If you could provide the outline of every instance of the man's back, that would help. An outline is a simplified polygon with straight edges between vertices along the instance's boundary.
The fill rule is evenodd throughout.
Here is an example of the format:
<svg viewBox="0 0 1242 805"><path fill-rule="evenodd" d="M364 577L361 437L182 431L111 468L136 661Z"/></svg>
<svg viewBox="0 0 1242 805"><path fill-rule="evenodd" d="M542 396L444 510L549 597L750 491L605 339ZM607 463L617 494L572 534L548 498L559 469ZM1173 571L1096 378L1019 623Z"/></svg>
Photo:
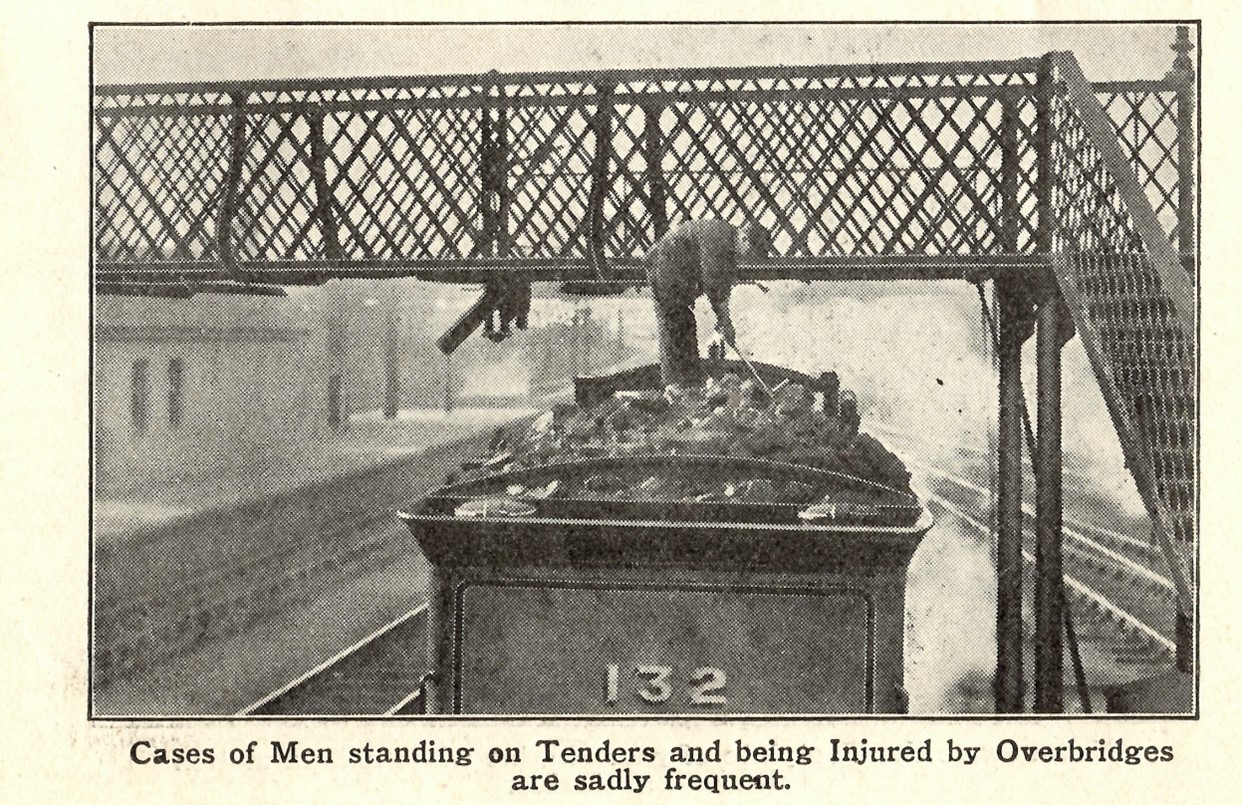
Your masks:
<svg viewBox="0 0 1242 805"><path fill-rule="evenodd" d="M737 262L737 228L718 218L683 222L672 228L652 246L647 255L647 271L653 294L657 301L675 305L691 305L701 293L706 293L713 303L726 299L735 279Z"/></svg>

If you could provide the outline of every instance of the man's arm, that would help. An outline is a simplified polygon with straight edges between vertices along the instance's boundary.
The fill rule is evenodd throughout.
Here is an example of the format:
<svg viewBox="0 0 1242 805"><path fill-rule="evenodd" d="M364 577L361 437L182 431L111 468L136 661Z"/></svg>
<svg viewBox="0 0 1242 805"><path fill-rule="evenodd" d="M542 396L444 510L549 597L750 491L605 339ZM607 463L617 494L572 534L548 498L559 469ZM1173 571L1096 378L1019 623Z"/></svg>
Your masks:
<svg viewBox="0 0 1242 805"><path fill-rule="evenodd" d="M726 343L736 344L736 333L731 318L729 306L729 297L727 293L721 297L715 298L709 297L716 319L716 332L723 338Z"/></svg>

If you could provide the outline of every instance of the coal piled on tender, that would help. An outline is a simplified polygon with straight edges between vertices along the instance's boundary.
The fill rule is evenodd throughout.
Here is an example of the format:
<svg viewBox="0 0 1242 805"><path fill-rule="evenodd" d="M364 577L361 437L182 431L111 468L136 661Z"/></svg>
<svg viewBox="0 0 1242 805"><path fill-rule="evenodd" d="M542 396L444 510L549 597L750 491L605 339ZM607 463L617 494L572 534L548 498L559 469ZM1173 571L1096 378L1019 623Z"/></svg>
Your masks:
<svg viewBox="0 0 1242 805"><path fill-rule="evenodd" d="M855 396L832 383L820 392L787 379L768 392L755 381L728 373L699 387L619 392L587 409L563 404L537 418L528 428L497 431L490 454L466 465L467 473L452 481L467 481L506 472L590 458L673 455L706 455L764 459L851 475L908 493L910 476L902 462L872 437L859 431L859 416ZM636 484L631 479L604 475L561 479L548 496L680 500L730 499L735 501L809 503L819 499L817 491L795 481L766 478L666 478L654 475ZM534 490L516 489L511 492L529 497Z"/></svg>

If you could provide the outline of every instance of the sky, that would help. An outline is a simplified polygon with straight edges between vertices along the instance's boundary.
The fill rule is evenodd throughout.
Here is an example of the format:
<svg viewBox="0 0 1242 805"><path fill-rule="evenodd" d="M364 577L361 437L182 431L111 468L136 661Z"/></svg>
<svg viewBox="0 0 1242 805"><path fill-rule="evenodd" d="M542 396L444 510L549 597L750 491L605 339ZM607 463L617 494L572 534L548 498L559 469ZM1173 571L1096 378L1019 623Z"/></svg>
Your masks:
<svg viewBox="0 0 1242 805"><path fill-rule="evenodd" d="M1075 52L1088 78L1096 81L1162 77L1172 64L1175 26L1167 24L852 24L767 24L441 25L365 26L270 26L98 27L94 29L95 82L110 83L408 75L586 69L831 64L907 61L943 61L1037 56L1056 49Z"/></svg>

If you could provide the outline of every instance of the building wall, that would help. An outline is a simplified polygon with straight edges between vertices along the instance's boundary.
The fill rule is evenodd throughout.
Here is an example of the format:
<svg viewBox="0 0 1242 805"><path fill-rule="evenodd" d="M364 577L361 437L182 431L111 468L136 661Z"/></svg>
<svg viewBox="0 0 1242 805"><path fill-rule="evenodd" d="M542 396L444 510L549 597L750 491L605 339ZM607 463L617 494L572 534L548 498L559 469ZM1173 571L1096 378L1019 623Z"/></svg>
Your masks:
<svg viewBox="0 0 1242 805"><path fill-rule="evenodd" d="M97 308L95 350L95 406L96 472L102 490L121 489L227 471L273 446L320 438L326 430L326 381L322 327L314 327L312 318L298 316L296 309L279 310L274 306L288 301L206 299L189 301L153 300L102 300ZM174 400L173 361L180 362L180 402ZM134 376L144 361L146 369L145 392Z"/></svg>
<svg viewBox="0 0 1242 805"><path fill-rule="evenodd" d="M575 372L596 370L614 362L619 351L611 325L616 313L592 318L574 302L536 299L529 330L499 344L474 335L448 360L435 345L435 339L476 299L479 289L404 280L332 282L320 288L289 288L287 298L200 295L184 300L100 296L95 300L95 405L96 475L103 493L149 488L180 479L188 481L263 461L265 457L297 455L296 447L333 438L328 396L331 376L340 374L343 430L350 414L384 409L389 342L397 340L398 406L439 408L445 404L445 385L452 385L454 400L510 399L527 395L536 376L542 386L559 386ZM139 360L146 363L145 427L134 416L134 372ZM170 416L170 362L181 361L181 417L175 424ZM567 325L576 314L583 324L575 330Z"/></svg>

